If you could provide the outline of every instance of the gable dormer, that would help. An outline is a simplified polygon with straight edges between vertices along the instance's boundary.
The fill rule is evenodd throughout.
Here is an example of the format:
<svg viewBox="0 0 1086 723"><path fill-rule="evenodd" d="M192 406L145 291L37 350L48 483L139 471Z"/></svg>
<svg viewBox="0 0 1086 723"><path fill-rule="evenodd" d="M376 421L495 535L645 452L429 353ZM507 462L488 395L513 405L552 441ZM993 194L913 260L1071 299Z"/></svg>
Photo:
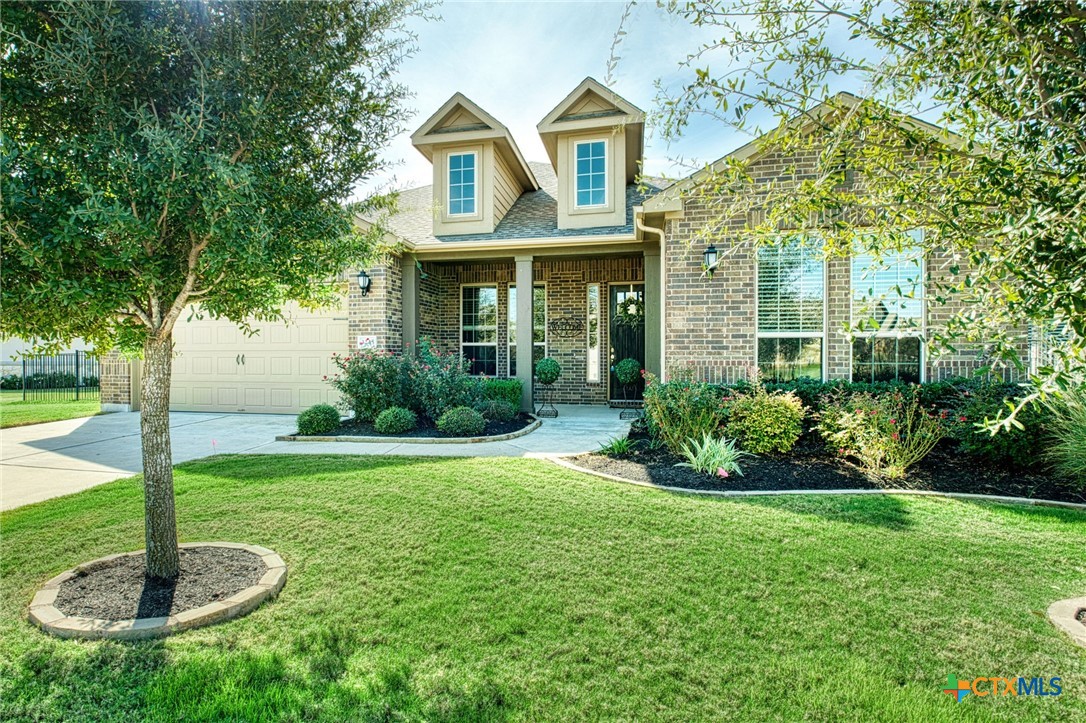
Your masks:
<svg viewBox="0 0 1086 723"><path fill-rule="evenodd" d="M461 93L456 93L411 136L412 143L433 165L434 236L491 233L521 193L537 190L539 185L505 126Z"/></svg>
<svg viewBox="0 0 1086 723"><path fill-rule="evenodd" d="M592 78L587 78L536 126L558 178L558 229L571 229L626 225L626 186L636 180L643 149L644 112Z"/></svg>

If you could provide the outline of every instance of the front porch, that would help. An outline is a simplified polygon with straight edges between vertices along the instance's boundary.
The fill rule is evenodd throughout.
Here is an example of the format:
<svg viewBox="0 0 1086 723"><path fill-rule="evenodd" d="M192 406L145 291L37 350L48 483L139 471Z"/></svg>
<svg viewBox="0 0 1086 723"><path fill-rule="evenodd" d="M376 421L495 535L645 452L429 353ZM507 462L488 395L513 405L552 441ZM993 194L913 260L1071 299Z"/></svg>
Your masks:
<svg viewBox="0 0 1086 723"><path fill-rule="evenodd" d="M403 342L426 338L443 352L463 353L475 374L501 378L519 378L524 386L523 409L532 408L533 371L535 362L547 355L558 362L563 372L553 387L553 401L559 404L606 404L612 400L640 397L642 382L625 389L613 378L612 366L620 360L632 356L648 370L659 374L661 303L658 250L647 243L634 254L628 246L620 253L585 256L526 256L468 259L420 258L418 264L408 257L402 265ZM634 310L636 318L614 312L620 305ZM532 294L518 292L530 286Z"/></svg>

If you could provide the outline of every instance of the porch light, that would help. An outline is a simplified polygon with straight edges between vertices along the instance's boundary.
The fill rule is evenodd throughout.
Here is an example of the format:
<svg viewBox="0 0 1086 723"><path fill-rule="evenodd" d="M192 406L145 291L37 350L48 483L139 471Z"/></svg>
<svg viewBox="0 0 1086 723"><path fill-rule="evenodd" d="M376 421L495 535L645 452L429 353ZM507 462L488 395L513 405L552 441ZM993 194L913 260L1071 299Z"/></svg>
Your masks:
<svg viewBox="0 0 1086 723"><path fill-rule="evenodd" d="M371 278L363 269L358 272L357 278L359 289L362 296L367 296L371 283Z"/></svg>
<svg viewBox="0 0 1086 723"><path fill-rule="evenodd" d="M711 244L704 250L704 268L709 279L712 279L718 259L718 252L715 246Z"/></svg>

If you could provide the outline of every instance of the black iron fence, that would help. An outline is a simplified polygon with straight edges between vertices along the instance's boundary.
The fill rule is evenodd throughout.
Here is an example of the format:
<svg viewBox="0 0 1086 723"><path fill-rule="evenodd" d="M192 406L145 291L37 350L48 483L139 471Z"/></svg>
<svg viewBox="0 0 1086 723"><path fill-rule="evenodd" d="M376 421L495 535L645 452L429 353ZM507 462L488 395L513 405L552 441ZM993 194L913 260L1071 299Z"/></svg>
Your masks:
<svg viewBox="0 0 1086 723"><path fill-rule="evenodd" d="M100 399L100 366L98 358L82 351L56 355L25 357L21 360L21 376L16 380L13 375L6 375L3 380L3 387L8 390L21 390L23 401L43 400L52 401Z"/></svg>

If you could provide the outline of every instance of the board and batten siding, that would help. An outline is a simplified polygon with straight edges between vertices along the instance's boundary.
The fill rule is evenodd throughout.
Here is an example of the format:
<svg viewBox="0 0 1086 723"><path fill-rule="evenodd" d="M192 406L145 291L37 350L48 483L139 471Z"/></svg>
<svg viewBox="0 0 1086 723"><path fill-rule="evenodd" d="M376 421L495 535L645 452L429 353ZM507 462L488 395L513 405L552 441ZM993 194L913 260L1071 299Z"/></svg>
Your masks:
<svg viewBox="0 0 1086 723"><path fill-rule="evenodd" d="M500 221L519 197L518 185L512 173L504 159L498 153L494 153L495 168L494 181L494 213L495 225Z"/></svg>

